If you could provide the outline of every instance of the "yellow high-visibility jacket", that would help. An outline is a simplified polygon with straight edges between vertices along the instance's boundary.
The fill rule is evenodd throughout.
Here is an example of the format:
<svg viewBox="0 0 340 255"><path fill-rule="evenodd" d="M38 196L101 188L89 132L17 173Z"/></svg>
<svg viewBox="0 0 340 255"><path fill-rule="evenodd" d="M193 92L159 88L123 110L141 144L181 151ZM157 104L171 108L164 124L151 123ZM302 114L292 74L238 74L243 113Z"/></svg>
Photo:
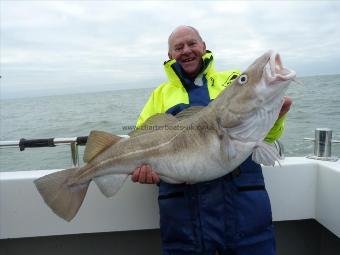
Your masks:
<svg viewBox="0 0 340 255"><path fill-rule="evenodd" d="M238 70L230 70L219 72L215 70L212 52L208 51L202 56L204 65L203 70L194 81L185 77L180 66L175 59L164 62L164 68L168 78L167 82L163 83L154 90L143 109L138 119L136 126L139 127L150 117L158 113L168 113L175 115L186 108L193 106L204 106L208 105L210 101L214 100L222 91L230 85L235 78L239 76L241 72ZM265 139L268 142L273 142L282 135L284 128L284 121L285 117L283 116L277 120Z"/></svg>

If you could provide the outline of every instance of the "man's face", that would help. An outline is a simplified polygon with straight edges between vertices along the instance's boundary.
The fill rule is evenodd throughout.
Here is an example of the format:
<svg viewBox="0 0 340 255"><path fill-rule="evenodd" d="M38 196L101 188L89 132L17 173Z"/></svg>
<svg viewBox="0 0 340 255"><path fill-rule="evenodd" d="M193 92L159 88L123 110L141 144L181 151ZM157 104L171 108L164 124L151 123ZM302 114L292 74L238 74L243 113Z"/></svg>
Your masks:
<svg viewBox="0 0 340 255"><path fill-rule="evenodd" d="M206 49L205 43L199 38L195 31L190 28L182 28L175 31L171 36L169 43L169 52L168 54L170 59L175 59L181 66L187 75L192 78L198 75L201 69L202 63L202 55L205 53Z"/></svg>

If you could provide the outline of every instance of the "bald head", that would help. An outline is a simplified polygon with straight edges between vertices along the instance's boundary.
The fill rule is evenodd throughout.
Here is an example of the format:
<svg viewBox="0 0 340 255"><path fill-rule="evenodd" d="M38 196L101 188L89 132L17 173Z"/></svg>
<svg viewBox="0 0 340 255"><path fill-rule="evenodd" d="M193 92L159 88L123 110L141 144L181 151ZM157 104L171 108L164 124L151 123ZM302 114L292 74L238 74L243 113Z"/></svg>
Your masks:
<svg viewBox="0 0 340 255"><path fill-rule="evenodd" d="M197 29L191 26L182 25L177 27L176 27L170 35L168 39L168 45L169 51L170 51L173 45L173 39L176 35L185 33L189 32L194 32L194 33L199 41L202 42L203 42L202 38L199 33Z"/></svg>
<svg viewBox="0 0 340 255"><path fill-rule="evenodd" d="M197 76L203 67L203 62L202 57L206 51L206 47L199 33L195 28L188 26L179 26L172 32L168 39L169 49L168 53L169 59L175 59L177 63L181 66L183 71L188 77L193 78Z"/></svg>

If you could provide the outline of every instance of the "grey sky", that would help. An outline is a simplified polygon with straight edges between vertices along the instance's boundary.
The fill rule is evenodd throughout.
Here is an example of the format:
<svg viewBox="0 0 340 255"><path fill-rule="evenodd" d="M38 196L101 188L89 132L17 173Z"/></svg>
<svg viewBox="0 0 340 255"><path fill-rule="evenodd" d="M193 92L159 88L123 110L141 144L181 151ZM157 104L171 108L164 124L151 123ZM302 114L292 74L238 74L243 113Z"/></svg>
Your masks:
<svg viewBox="0 0 340 255"><path fill-rule="evenodd" d="M1 98L18 97L48 94L60 94L132 88L155 87L164 80L163 61L167 60L167 37L175 27L182 24L194 26L199 30L209 49L214 52L217 69L245 68L258 56L269 49L277 50L281 55L284 64L293 69L301 76L340 73L340 2L332 1L262 1L227 1L195 1L135 1L1 1Z"/></svg>

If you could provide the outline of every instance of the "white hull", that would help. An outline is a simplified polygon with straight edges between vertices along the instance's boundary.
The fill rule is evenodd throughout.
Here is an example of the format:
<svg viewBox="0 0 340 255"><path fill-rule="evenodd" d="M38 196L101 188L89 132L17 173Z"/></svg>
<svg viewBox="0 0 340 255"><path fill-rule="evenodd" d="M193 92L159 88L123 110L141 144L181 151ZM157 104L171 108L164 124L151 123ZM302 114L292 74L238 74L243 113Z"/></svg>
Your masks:
<svg viewBox="0 0 340 255"><path fill-rule="evenodd" d="M55 215L46 205L33 184L33 180L46 174L58 170L44 171L0 172L0 239L45 236L87 233L109 232L133 230L154 229L159 228L159 218L157 200L157 187L153 185L146 185L136 184L127 181L117 195L109 199L103 196L96 186L91 184L84 202L77 215L71 222L67 222ZM340 162L327 162L297 157L290 157L280 162L282 167L263 167L266 185L272 203L273 221L279 221L309 219L315 219L339 238L340 236Z"/></svg>

